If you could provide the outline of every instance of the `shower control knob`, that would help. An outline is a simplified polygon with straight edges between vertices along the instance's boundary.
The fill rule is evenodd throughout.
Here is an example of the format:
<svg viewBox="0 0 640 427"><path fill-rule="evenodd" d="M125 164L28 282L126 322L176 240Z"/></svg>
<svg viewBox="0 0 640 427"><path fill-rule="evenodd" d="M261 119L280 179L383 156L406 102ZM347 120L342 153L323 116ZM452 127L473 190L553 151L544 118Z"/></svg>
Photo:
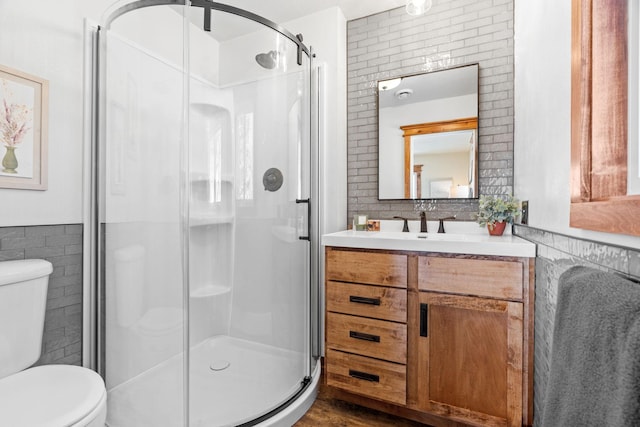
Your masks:
<svg viewBox="0 0 640 427"><path fill-rule="evenodd" d="M263 178L263 184L266 191L274 192L280 189L283 183L283 176L280 170L276 168L270 168L264 173Z"/></svg>

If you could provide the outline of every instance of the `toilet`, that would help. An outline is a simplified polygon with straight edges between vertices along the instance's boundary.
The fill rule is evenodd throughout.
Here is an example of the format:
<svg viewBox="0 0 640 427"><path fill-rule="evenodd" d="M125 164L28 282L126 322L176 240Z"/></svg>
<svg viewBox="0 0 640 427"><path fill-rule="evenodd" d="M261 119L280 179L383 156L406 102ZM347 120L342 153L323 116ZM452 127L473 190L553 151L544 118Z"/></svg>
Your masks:
<svg viewBox="0 0 640 427"><path fill-rule="evenodd" d="M68 365L46 365L28 368L40 358L47 296L48 278L53 269L50 262L43 260L0 261L0 426L49 427L101 427L105 425L107 396L104 382L98 374L87 368Z"/></svg>

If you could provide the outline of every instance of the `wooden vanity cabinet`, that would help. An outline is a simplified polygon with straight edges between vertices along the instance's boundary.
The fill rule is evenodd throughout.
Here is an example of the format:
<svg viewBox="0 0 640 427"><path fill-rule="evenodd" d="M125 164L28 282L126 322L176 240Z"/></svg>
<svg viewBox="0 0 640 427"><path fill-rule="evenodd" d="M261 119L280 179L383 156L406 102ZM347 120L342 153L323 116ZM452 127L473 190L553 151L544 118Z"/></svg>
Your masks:
<svg viewBox="0 0 640 427"><path fill-rule="evenodd" d="M423 410L485 426L520 426L527 423L523 418L523 388L524 328L523 281L526 264L517 260L469 259L434 255L418 257L418 282L420 311L418 349L418 407Z"/></svg>
<svg viewBox="0 0 640 427"><path fill-rule="evenodd" d="M326 356L327 385L349 393L336 396L356 403L437 426L469 425L480 426L519 426L532 424L533 352L533 258L475 256L466 255L342 249L326 248L326 293L327 299ZM386 328L392 330L385 346L348 343L347 332L355 327L372 335L381 335ZM375 305L348 302L353 296L372 299ZM348 375L351 371L375 374L370 378L358 379ZM369 381L377 375L378 383Z"/></svg>

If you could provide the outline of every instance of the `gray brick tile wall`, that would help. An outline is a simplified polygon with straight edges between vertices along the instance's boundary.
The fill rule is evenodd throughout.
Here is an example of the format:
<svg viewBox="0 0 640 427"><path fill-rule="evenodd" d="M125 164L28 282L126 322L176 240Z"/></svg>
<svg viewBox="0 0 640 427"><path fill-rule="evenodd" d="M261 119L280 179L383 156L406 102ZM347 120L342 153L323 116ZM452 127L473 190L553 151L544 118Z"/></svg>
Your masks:
<svg viewBox="0 0 640 427"><path fill-rule="evenodd" d="M581 265L640 279L640 251L581 239L516 224L514 231L516 235L531 241L537 245L535 292L534 337L535 346L534 355L534 426L540 426L540 414L542 413L550 365L550 356L554 326L559 276L572 266Z"/></svg>
<svg viewBox="0 0 640 427"><path fill-rule="evenodd" d="M347 33L347 56L348 90L347 97L348 133L348 209L347 224L355 213L367 214L372 218L389 219L396 215L418 217L413 201L379 201L377 197L378 169L376 92L377 81L398 76L438 70L464 64L479 63L480 68L479 85L479 180L480 194L511 194L513 190L513 61L513 0L454 0L446 2L435 2L433 7L427 14L420 17L410 17L402 7L348 22ZM432 217L457 214L459 219L472 219L477 209L477 201L439 200L428 203Z"/></svg>
<svg viewBox="0 0 640 427"><path fill-rule="evenodd" d="M23 227L0 227L0 261L24 259L45 259L51 262L54 268L49 280L42 351L42 355L36 365L49 364L69 364L80 365L82 353L82 238L83 228L81 224L33 226Z"/></svg>

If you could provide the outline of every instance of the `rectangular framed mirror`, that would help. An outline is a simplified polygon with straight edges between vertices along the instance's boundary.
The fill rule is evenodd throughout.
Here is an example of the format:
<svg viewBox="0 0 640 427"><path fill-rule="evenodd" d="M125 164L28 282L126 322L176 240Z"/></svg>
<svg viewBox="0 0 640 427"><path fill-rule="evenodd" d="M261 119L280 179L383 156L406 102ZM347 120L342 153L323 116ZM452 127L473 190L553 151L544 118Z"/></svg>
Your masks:
<svg viewBox="0 0 640 427"><path fill-rule="evenodd" d="M378 150L379 155L378 198L382 200L427 199L465 199L478 197L478 63L439 71L378 81Z"/></svg>

